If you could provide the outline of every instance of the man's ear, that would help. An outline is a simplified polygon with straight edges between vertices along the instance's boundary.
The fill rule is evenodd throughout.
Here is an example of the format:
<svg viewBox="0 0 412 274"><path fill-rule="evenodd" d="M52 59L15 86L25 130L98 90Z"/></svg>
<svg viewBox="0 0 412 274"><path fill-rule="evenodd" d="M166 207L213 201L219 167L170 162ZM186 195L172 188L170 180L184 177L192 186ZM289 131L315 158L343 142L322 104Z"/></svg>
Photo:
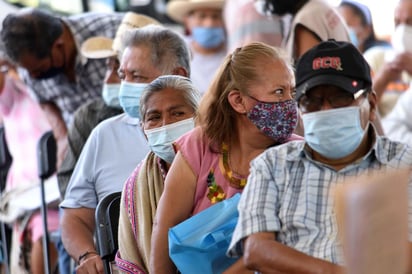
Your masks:
<svg viewBox="0 0 412 274"><path fill-rule="evenodd" d="M186 77L189 77L189 74L185 68L181 67L178 67L173 69L173 73L174 75L178 75Z"/></svg>
<svg viewBox="0 0 412 274"><path fill-rule="evenodd" d="M231 90L228 95L228 101L229 103L236 112L243 114L245 114L247 111L245 104L244 98L239 90Z"/></svg>
<svg viewBox="0 0 412 274"><path fill-rule="evenodd" d="M370 107L369 114L369 120L372 122L377 119L377 110L378 112L377 103L377 96L375 92L375 91L372 90L368 95L368 99Z"/></svg>
<svg viewBox="0 0 412 274"><path fill-rule="evenodd" d="M384 135L384 131L381 122L381 120L378 109L377 98L375 91L373 91L368 94L368 99L370 108L369 111L369 121L374 125L378 135Z"/></svg>
<svg viewBox="0 0 412 274"><path fill-rule="evenodd" d="M62 35L58 37L53 44L53 46L63 46L64 44L64 39Z"/></svg>
<svg viewBox="0 0 412 274"><path fill-rule="evenodd" d="M52 47L51 49L54 50L58 49L57 50L59 51L64 50L65 40L64 42L64 37L65 36L61 35L53 42Z"/></svg>
<svg viewBox="0 0 412 274"><path fill-rule="evenodd" d="M53 65L59 67L60 67L64 66L66 62L65 57L66 56L65 51L65 45L63 36L62 35L56 39L53 43L50 54L53 56Z"/></svg>

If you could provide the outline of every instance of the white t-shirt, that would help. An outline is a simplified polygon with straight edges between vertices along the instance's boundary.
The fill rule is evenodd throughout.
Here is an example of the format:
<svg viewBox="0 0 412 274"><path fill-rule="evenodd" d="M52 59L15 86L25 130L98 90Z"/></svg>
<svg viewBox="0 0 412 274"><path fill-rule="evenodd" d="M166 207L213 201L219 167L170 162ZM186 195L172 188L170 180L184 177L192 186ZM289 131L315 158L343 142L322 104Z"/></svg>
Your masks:
<svg viewBox="0 0 412 274"><path fill-rule="evenodd" d="M139 124L139 119L130 117L126 114L121 114L105 120L95 127L91 133L81 153L71 178L63 201L59 206L65 208L77 208L82 207L91 208L95 208L100 200L107 195L114 192L122 191L124 183L133 170L143 159L149 151L147 141Z"/></svg>
<svg viewBox="0 0 412 274"><path fill-rule="evenodd" d="M191 39L185 39L191 51L191 77L192 82L202 95L206 92L213 79L216 72L226 55L226 48L222 48L220 51L213 54L209 54L205 55L194 51L191 45Z"/></svg>

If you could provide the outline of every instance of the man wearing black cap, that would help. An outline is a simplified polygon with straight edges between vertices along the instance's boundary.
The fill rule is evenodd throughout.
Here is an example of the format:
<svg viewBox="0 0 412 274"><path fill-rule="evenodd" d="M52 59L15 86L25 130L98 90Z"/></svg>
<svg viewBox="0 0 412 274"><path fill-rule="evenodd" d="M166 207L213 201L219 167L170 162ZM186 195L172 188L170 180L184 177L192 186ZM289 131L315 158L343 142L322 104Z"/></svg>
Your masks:
<svg viewBox="0 0 412 274"><path fill-rule="evenodd" d="M305 131L305 141L296 141L269 149L255 159L251 165L251 172L239 204L239 220L228 251L229 256L243 256L247 266L254 271L276 273L344 273L344 260L334 210L334 196L330 194L330 190L344 179L354 177L369 169L375 170L387 167L400 168L412 165L412 148L378 135L372 123L376 117L376 95L371 89L371 81L369 67L359 51L350 43L330 40L321 43L304 54L298 62L296 70L297 93L296 98L301 112Z"/></svg>

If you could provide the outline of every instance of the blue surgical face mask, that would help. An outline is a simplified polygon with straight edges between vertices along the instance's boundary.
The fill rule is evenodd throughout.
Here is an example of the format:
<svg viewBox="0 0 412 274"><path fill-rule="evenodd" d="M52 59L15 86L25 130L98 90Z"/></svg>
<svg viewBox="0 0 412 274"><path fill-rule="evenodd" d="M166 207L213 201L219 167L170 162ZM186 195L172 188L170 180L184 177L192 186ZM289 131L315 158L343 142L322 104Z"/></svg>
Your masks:
<svg viewBox="0 0 412 274"><path fill-rule="evenodd" d="M356 47L360 46L359 45L359 41L357 37L356 33L354 29L349 27L348 30L349 35L351 43Z"/></svg>
<svg viewBox="0 0 412 274"><path fill-rule="evenodd" d="M120 84L114 84L104 83L103 86L102 93L102 97L106 105L116 108L121 108L120 104L119 99Z"/></svg>
<svg viewBox="0 0 412 274"><path fill-rule="evenodd" d="M120 104L126 114L127 114L131 117L140 119L140 99L143 91L148 84L146 83L134 83L130 82L122 81L120 86L119 97Z"/></svg>
<svg viewBox="0 0 412 274"><path fill-rule="evenodd" d="M221 45L225 40L225 32L223 28L221 27L196 27L192 29L192 34L193 40L203 47L209 49L215 48Z"/></svg>
<svg viewBox="0 0 412 274"><path fill-rule="evenodd" d="M359 146L366 131L361 127L360 112L360 106L354 106L352 107L346 107L308 113L302 115L302 118L304 126L304 134L305 140L310 147L323 156L330 159L338 159L343 158L354 152Z"/></svg>
<svg viewBox="0 0 412 274"><path fill-rule="evenodd" d="M172 143L178 139L181 136L194 128L194 122L193 118L190 118L171 124L166 125L161 127L147 130L144 131L146 135L148 140L149 146L154 153L159 157L168 163L172 163L175 156L175 152Z"/></svg>

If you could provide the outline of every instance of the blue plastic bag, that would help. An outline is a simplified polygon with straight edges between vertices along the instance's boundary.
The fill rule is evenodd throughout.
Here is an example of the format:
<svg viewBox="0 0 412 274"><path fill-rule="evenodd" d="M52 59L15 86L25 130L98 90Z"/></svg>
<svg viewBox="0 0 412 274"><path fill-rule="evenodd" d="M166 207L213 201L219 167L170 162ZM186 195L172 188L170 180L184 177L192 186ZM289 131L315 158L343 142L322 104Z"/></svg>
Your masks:
<svg viewBox="0 0 412 274"><path fill-rule="evenodd" d="M204 210L190 218L170 229L168 234L169 244L169 256L182 274L191 274L195 273L210 274L218 274L223 272L237 260L236 258L230 258L226 256L226 252L231 240L238 218L238 213L237 206L240 198L240 194L236 194L231 198L218 203Z"/></svg>

